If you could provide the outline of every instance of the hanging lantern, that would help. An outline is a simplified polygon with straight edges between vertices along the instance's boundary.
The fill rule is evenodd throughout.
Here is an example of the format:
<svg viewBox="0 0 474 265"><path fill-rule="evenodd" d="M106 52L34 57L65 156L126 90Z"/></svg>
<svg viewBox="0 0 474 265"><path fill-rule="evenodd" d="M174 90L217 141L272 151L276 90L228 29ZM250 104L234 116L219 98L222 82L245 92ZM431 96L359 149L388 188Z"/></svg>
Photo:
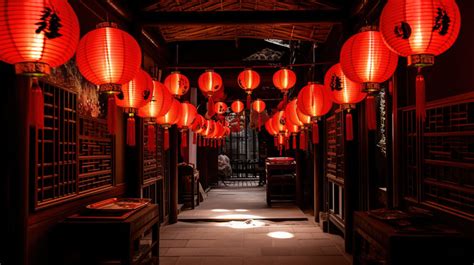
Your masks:
<svg viewBox="0 0 474 265"><path fill-rule="evenodd" d="M272 125L275 130L279 133L285 133L287 129L286 126L286 116L285 111L279 111L275 113L272 119Z"/></svg>
<svg viewBox="0 0 474 265"><path fill-rule="evenodd" d="M252 91L258 87L260 83L260 77L258 73L257 72L250 69L246 69L240 73L238 77L238 83L241 88L247 93L247 109L249 109L250 111L251 95Z"/></svg>
<svg viewBox="0 0 474 265"><path fill-rule="evenodd" d="M203 125L203 129L201 133L201 134L204 138L205 142L204 141L204 146L209 146L209 137L214 134L215 128L216 130L216 125L215 121L211 120L206 120L206 121Z"/></svg>
<svg viewBox="0 0 474 265"><path fill-rule="evenodd" d="M171 107L166 114L158 117L156 117L156 122L161 125L164 129L164 150L168 150L169 148L169 129L170 127L178 122L180 118L181 110L181 105L179 101L173 98L172 102Z"/></svg>
<svg viewBox="0 0 474 265"><path fill-rule="evenodd" d="M297 143L296 139L297 135L300 131L302 127L296 124L292 123L290 119L288 119L288 115L287 114L286 125L288 133L292 136L292 147L295 151L297 148Z"/></svg>
<svg viewBox="0 0 474 265"><path fill-rule="evenodd" d="M311 124L311 116L306 115L301 112L297 107L297 99L294 99L288 103L285 109L286 117L287 117L287 121L294 125L296 125L300 127L300 132L301 130L300 137L299 148L303 150L307 149L306 148L306 145L305 126Z"/></svg>
<svg viewBox="0 0 474 265"><path fill-rule="evenodd" d="M308 85L302 88L298 95L297 107L302 113L311 117L312 121L312 136L313 144L319 143L319 130L317 120L322 116L328 113L332 107L332 102L330 98L329 92L325 86L311 82Z"/></svg>
<svg viewBox="0 0 474 265"><path fill-rule="evenodd" d="M387 47L383 41L381 33L371 26L362 28L361 32L357 33L346 41L341 50L340 56L341 60L340 62L342 70L347 77L351 80L358 83L362 83L364 87L364 92L369 92L366 102L366 106L367 126L369 130L376 130L375 101L374 95L380 91L380 84L390 78L396 69L398 61L398 55L393 52Z"/></svg>
<svg viewBox="0 0 474 265"><path fill-rule="evenodd" d="M89 32L80 40L77 50L76 57L76 63L80 72L86 79L99 87L99 92L110 94L108 98L107 113L107 125L110 134L115 134L115 118L116 114L115 97L112 95L120 92L122 85L132 80L137 74L140 68L141 60L141 50L136 40L130 35L124 31L118 29L115 23L104 22L97 25L96 29Z"/></svg>
<svg viewBox="0 0 474 265"><path fill-rule="evenodd" d="M258 128L259 132L260 130L261 125L262 127L261 114L265 109L266 105L265 102L259 99L256 99L252 104L252 109L257 113L258 117Z"/></svg>
<svg viewBox="0 0 474 265"><path fill-rule="evenodd" d="M195 106L187 102L183 102L185 103L181 103L181 106L180 117L177 123L179 128L181 129L181 147L186 147L187 145L187 131L193 122L197 114L197 110Z"/></svg>
<svg viewBox="0 0 474 265"><path fill-rule="evenodd" d="M423 75L421 73L421 67L430 66L434 64L434 57L439 55L451 47L457 38L460 30L461 22L460 12L456 3L454 0L420 0L418 1L388 1L382 12L380 19L380 28L383 39L388 46L397 53L402 56L407 57L409 66L417 67L418 71L416 79L416 116L424 121L426 115L425 106L425 84Z"/></svg>
<svg viewBox="0 0 474 265"><path fill-rule="evenodd" d="M330 92L331 98L334 103L339 104L343 106L343 108L347 110L345 126L346 130L346 140L353 140L353 131L352 116L350 112L352 108L366 97L366 93L362 91L363 89L362 85L358 83L352 81L345 76L339 63L332 66L327 72L325 76L325 85Z"/></svg>
<svg viewBox="0 0 474 265"><path fill-rule="evenodd" d="M265 122L265 129L266 129L268 133L274 137L274 146L276 147L278 146L277 139L278 131L276 131L273 127L273 120L272 122L273 117L269 119Z"/></svg>
<svg viewBox="0 0 474 265"><path fill-rule="evenodd" d="M122 91L116 95L116 102L117 106L124 108L124 111L130 115L127 121L127 145L131 146L135 146L135 122L134 115L137 114L139 108L147 104L151 99L151 92L153 88L153 81L149 75L143 70L140 70L135 77L131 81L126 84L122 85Z"/></svg>
<svg viewBox="0 0 474 265"><path fill-rule="evenodd" d="M296 84L296 75L292 70L285 68L283 68L274 73L273 78L273 83L276 88L283 92L284 96L283 101L283 105L285 105L286 105L287 101L287 94L290 89Z"/></svg>
<svg viewBox="0 0 474 265"><path fill-rule="evenodd" d="M238 119L237 125L239 130L237 131L240 131L240 117L241 113L244 109L244 105L242 101L238 100L236 100L231 104L231 108L233 112L237 114L236 117L237 121Z"/></svg>
<svg viewBox="0 0 474 265"><path fill-rule="evenodd" d="M193 132L193 144L197 144L197 140L198 134L202 132L203 128L203 124L205 121L204 117L202 115L198 114L197 113L196 117L190 127ZM199 141L201 139L200 137ZM199 146L201 146L200 143Z"/></svg>
<svg viewBox="0 0 474 265"><path fill-rule="evenodd" d="M16 74L35 76L49 75L52 67L56 67L65 63L73 56L77 46L80 32L78 19L72 8L67 1L54 0L48 1L2 1L0 7L0 60L15 65ZM31 82L29 102L28 120L31 125L40 129L44 129L44 98L36 77Z"/></svg>
<svg viewBox="0 0 474 265"><path fill-rule="evenodd" d="M221 76L212 70L206 70L206 72L200 75L198 81L198 86L199 88L206 97L208 97L208 102L207 109L209 116L213 117L214 113L214 106L213 95L222 88L222 80Z"/></svg>
<svg viewBox="0 0 474 265"><path fill-rule="evenodd" d="M151 101L149 102L138 110L138 116L144 118L149 118L148 129L147 128L148 136L148 146L147 144L148 151L152 152L156 151L156 140L155 117L164 115L170 109L173 98L167 89L164 85L157 81L153 81L153 90L152 94Z"/></svg>
<svg viewBox="0 0 474 265"><path fill-rule="evenodd" d="M215 110L213 111L219 115L222 115L226 113L228 107L227 106L224 102L216 102L214 105L213 109Z"/></svg>
<svg viewBox="0 0 474 265"><path fill-rule="evenodd" d="M178 98L187 93L190 87L189 81L187 77L179 72L180 71L175 71L166 77L164 81L164 85L167 87L170 92L174 97Z"/></svg>

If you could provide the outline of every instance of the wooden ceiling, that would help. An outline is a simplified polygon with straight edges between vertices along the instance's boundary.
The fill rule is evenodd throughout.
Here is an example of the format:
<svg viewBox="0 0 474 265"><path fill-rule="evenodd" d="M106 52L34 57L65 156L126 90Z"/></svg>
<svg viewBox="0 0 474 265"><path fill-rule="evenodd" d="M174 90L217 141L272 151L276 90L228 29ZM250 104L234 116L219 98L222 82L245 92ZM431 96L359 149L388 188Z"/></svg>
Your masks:
<svg viewBox="0 0 474 265"><path fill-rule="evenodd" d="M271 19L273 13L267 11L276 11L285 17L284 11L302 11L329 12L340 11L341 8L337 0L330 1L326 0L311 0L307 1L287 0L278 1L274 0L213 0L209 1L201 0L164 0L160 1L150 1L141 6L142 14L159 19L159 17L173 12L177 15L203 14L216 15L215 13L223 12L224 16L237 17L242 14L241 23L233 21L214 21L210 23L200 23L201 19L198 15L192 23L183 22L178 20L177 23L163 23L162 19L151 25L146 23L148 27L159 31L166 42L192 41L199 40L235 40L241 38L296 40L301 40L321 43L325 42L335 22L318 21L317 17L312 21L298 21L298 23L278 23L272 22L266 23L264 18L256 23L246 22L244 14L252 13L257 18L267 16ZM293 16L299 16L296 12Z"/></svg>

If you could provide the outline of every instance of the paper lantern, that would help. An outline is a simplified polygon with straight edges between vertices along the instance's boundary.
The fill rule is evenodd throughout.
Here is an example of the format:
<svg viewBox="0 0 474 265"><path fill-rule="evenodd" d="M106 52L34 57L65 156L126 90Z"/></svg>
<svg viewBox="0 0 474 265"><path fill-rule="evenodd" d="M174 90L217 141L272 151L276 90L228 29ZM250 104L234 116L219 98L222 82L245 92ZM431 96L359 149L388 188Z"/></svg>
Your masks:
<svg viewBox="0 0 474 265"><path fill-rule="evenodd" d="M153 87L153 81L149 75L144 70L140 70L137 74L131 81L127 83L122 86L122 91L118 94L116 94L115 99L117 106L124 108L124 111L130 115L127 121L127 145L131 146L135 146L135 123L134 116L138 111L139 108L147 104L151 99L151 94Z"/></svg>
<svg viewBox="0 0 474 265"><path fill-rule="evenodd" d="M346 120L345 124L346 140L353 140L353 131L352 116L350 112L351 108L354 108L356 103L360 102L365 98L367 94L363 92L363 88L361 84L352 81L346 77L341 68L340 63L339 63L332 66L327 72L325 76L325 85L330 92L331 98L334 103L342 105L347 111L346 116Z"/></svg>
<svg viewBox="0 0 474 265"><path fill-rule="evenodd" d="M242 101L238 100L234 101L231 105L231 108L234 113L238 114L243 111L244 107L244 105Z"/></svg>
<svg viewBox="0 0 474 265"><path fill-rule="evenodd" d="M301 126L298 125L291 122L292 121L288 118L288 114L287 116L286 123L287 130L289 134L290 134L293 140L292 143L292 147L295 151L297 148L297 142L296 138L298 134L301 130Z"/></svg>
<svg viewBox="0 0 474 265"><path fill-rule="evenodd" d="M216 102L214 105L213 110L214 108L214 112L220 115L222 115L226 113L228 107L227 106L224 102Z"/></svg>
<svg viewBox="0 0 474 265"><path fill-rule="evenodd" d="M164 85L168 88L171 94L177 98L187 93L190 87L189 81L187 77L179 72L180 71L175 71L166 77L164 81Z"/></svg>
<svg viewBox="0 0 474 265"><path fill-rule="evenodd" d="M290 89L296 84L296 75L292 70L285 68L283 68L274 73L273 78L273 83L276 88L283 92L284 96L283 101L283 105L286 105L287 99L287 94Z"/></svg>
<svg viewBox="0 0 474 265"><path fill-rule="evenodd" d="M180 117L177 123L178 126L181 130L181 147L186 147L187 145L187 133L188 127L190 127L195 118L197 114L197 110L195 106L187 102L183 102L185 103L181 103L181 106Z"/></svg>
<svg viewBox="0 0 474 265"><path fill-rule="evenodd" d="M277 139L278 131L276 131L273 127L273 120L272 122L273 117L269 119L265 122L265 129L266 129L268 133L274 137L274 146L276 147L278 146Z"/></svg>
<svg viewBox="0 0 474 265"><path fill-rule="evenodd" d="M252 91L258 87L260 83L260 77L258 73L257 72L250 69L245 69L245 70L241 72L238 76L238 83L241 88L247 93L247 109L249 109L250 111L251 95Z"/></svg>
<svg viewBox="0 0 474 265"><path fill-rule="evenodd" d="M161 125L164 129L164 150L168 150L169 148L169 129L170 127L178 122L180 118L181 110L181 105L179 101L173 98L172 102L171 107L166 114L158 117L156 117L156 122Z"/></svg>
<svg viewBox="0 0 474 265"><path fill-rule="evenodd" d="M275 130L279 133L285 133L287 129L286 126L286 116L285 111L279 111L275 113L272 119L272 125Z"/></svg>
<svg viewBox="0 0 474 265"><path fill-rule="evenodd" d="M423 75L421 73L421 68L425 66L429 66L434 64L434 57L444 52L452 46L459 34L461 23L460 13L457 5L454 0L428 0L406 1L388 1L382 12L380 19L380 28L383 39L390 48L401 56L407 57L409 65L419 68L416 80L416 117L424 121L426 115L425 106L425 84Z"/></svg>
<svg viewBox="0 0 474 265"><path fill-rule="evenodd" d="M206 72L200 75L198 79L198 86L202 93L207 97L208 97L208 104L207 108L208 112L211 117L215 114L213 112L214 110L214 106L213 97L214 93L215 93L221 89L222 85L222 80L221 76L212 70L206 70Z"/></svg>
<svg viewBox="0 0 474 265"><path fill-rule="evenodd" d="M311 118L311 116L306 115L301 112L297 107L297 99L294 99L288 103L285 109L286 116L287 118L287 122L290 122L291 124L299 126L301 131L300 135L300 139L299 148L303 150L307 149L306 148L306 139L305 130L304 126L312 123Z"/></svg>
<svg viewBox="0 0 474 265"><path fill-rule="evenodd" d="M202 115L198 114L197 113L196 117L190 127L193 132L193 144L196 144L198 135L203 129L203 124L205 121L204 117ZM201 146L201 144L198 145ZM199 140L201 140L200 138Z"/></svg>
<svg viewBox="0 0 474 265"><path fill-rule="evenodd" d="M38 76L50 74L51 68L59 66L67 62L74 54L78 43L80 30L77 16L67 1L56 0L46 1L41 0L19 1L9 1L3 0L0 4L0 54L0 60L15 65L15 73L20 74ZM28 119L30 124L40 129L44 129L44 100L42 91L35 76L31 83L29 102Z"/></svg>
<svg viewBox="0 0 474 265"><path fill-rule="evenodd" d="M261 117L261 113L265 110L266 105L265 102L259 99L256 99L252 104L252 109L257 113L258 117L258 123L257 125L259 132L262 125Z"/></svg>

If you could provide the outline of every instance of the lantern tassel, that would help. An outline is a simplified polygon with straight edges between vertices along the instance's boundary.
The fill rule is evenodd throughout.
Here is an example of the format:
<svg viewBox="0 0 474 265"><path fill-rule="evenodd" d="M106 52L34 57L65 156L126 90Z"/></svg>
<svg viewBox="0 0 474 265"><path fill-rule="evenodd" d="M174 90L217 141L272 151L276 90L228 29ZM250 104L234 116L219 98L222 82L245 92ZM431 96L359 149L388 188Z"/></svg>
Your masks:
<svg viewBox="0 0 474 265"><path fill-rule="evenodd" d="M283 101L282 101L283 103L282 106L283 104L282 108L283 110L286 106L288 101L288 97L287 92L285 92L283 97Z"/></svg>
<svg viewBox="0 0 474 265"><path fill-rule="evenodd" d="M350 112L349 111L346 115L346 140L348 141L352 141L353 139L353 121L352 116Z"/></svg>
<svg viewBox="0 0 474 265"><path fill-rule="evenodd" d="M116 110L115 97L116 96L112 95L108 97L107 108L107 127L109 134L113 135L115 134L116 122Z"/></svg>
<svg viewBox="0 0 474 265"><path fill-rule="evenodd" d="M207 110L209 117L210 117L214 116L215 112L214 111L214 101L212 96L210 96L209 98L208 96Z"/></svg>
<svg viewBox="0 0 474 265"><path fill-rule="evenodd" d="M368 95L366 99L366 112L367 126L368 130L376 130L376 120L375 103L375 99L373 95Z"/></svg>
<svg viewBox="0 0 474 265"><path fill-rule="evenodd" d="M184 129L181 133L181 148L183 148L187 147L187 133Z"/></svg>
<svg viewBox="0 0 474 265"><path fill-rule="evenodd" d="M37 78L33 78L32 82L29 109L29 113L30 125L38 128L39 129L43 129L44 127L44 100L41 88L40 87Z"/></svg>
<svg viewBox="0 0 474 265"><path fill-rule="evenodd" d="M416 77L416 116L424 122L426 117L425 96L425 82L424 77L421 72L421 67L418 68L418 73Z"/></svg>
<svg viewBox="0 0 474 265"><path fill-rule="evenodd" d="M133 116L133 114L131 114L127 120L127 145L130 146L134 146L136 145L135 138L135 120Z"/></svg>
<svg viewBox="0 0 474 265"><path fill-rule="evenodd" d="M295 134L291 137L293 137L292 142L292 147L295 151L297 149L296 134Z"/></svg>
<svg viewBox="0 0 474 265"><path fill-rule="evenodd" d="M299 148L302 150L306 150L306 140L305 142L306 138L305 132L303 129L300 134L300 144Z"/></svg>
<svg viewBox="0 0 474 265"><path fill-rule="evenodd" d="M196 145L197 141L197 135L194 131L193 133L193 144Z"/></svg>
<svg viewBox="0 0 474 265"><path fill-rule="evenodd" d="M288 150L290 149L289 137L285 138L285 149Z"/></svg>
<svg viewBox="0 0 474 265"><path fill-rule="evenodd" d="M251 95L249 92L247 95L246 102L246 106L249 111L251 108Z"/></svg>
<svg viewBox="0 0 474 265"><path fill-rule="evenodd" d="M278 140L276 136L274 138L274 146L277 147L278 145Z"/></svg>
<svg viewBox="0 0 474 265"><path fill-rule="evenodd" d="M169 132L168 128L165 128L164 133L164 149L165 151L169 149Z"/></svg>
<svg viewBox="0 0 474 265"><path fill-rule="evenodd" d="M319 144L319 127L317 122L314 122L312 128L312 140L313 144Z"/></svg>
<svg viewBox="0 0 474 265"><path fill-rule="evenodd" d="M156 151L156 132L155 127L153 124L149 124L147 128L148 134L148 146L147 144L148 150L149 152L153 152Z"/></svg>

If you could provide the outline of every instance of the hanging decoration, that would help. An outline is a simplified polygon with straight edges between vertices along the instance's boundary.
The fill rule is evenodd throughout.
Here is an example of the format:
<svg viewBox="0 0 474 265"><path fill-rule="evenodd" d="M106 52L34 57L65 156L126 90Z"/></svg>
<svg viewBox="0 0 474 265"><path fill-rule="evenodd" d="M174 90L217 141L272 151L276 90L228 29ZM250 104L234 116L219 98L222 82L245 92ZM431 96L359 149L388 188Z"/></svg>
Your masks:
<svg viewBox="0 0 474 265"><path fill-rule="evenodd" d="M274 73L273 78L273 82L274 86L282 92L284 96L283 97L282 109L285 108L288 99L287 98L288 91L296 84L296 79L297 81L296 74L291 69L283 68Z"/></svg>
<svg viewBox="0 0 474 265"><path fill-rule="evenodd" d="M124 112L128 113L129 117L127 121L127 145L131 146L135 146L135 122L134 115L138 113L138 109L146 105L151 99L151 93L153 89L153 81L149 75L145 71L140 69L136 76L129 82L122 86L122 91L118 94L116 94L116 102L117 106L124 108Z"/></svg>
<svg viewBox="0 0 474 265"><path fill-rule="evenodd" d="M175 71L166 77L164 81L164 85L167 87L170 92L174 97L179 98L188 92L190 85L188 78L184 75L182 74L178 71Z"/></svg>
<svg viewBox="0 0 474 265"><path fill-rule="evenodd" d="M346 77L355 82L363 84L364 92L368 92L366 103L367 126L369 130L376 130L375 96L380 90L380 83L384 82L390 78L396 69L398 61L398 55L390 50L383 41L381 33L372 26L368 26L361 29L361 31L348 39L344 44L341 50L340 57L340 62L342 70Z"/></svg>
<svg viewBox="0 0 474 265"><path fill-rule="evenodd" d="M244 110L244 106L243 102L239 100L235 100L231 105L231 107L232 111L236 114L236 118L238 122L237 121L237 125L239 129L238 131L240 131L240 123L241 117L240 117L243 110Z"/></svg>
<svg viewBox="0 0 474 265"><path fill-rule="evenodd" d="M292 139L292 149L295 150L297 149L297 140L296 138L301 129L302 128L298 125L293 123L288 117L288 115L287 114L286 124L287 130L290 135L291 135Z"/></svg>
<svg viewBox="0 0 474 265"><path fill-rule="evenodd" d="M187 133L188 129L191 125L196 117L197 113L197 111L196 107L188 102L182 102L181 105L180 117L177 123L178 127L181 131L181 147L183 148L188 146L187 141Z"/></svg>
<svg viewBox="0 0 474 265"><path fill-rule="evenodd" d="M77 50L76 57L76 63L81 74L90 82L98 86L100 92L108 94L107 117L107 126L110 134L115 134L115 125L116 110L114 94L120 93L123 84L130 82L137 74L140 69L141 61L141 50L136 40L126 32L119 29L115 23L104 22L97 25L96 29L89 32L80 40Z"/></svg>
<svg viewBox="0 0 474 265"><path fill-rule="evenodd" d="M206 120L206 121L203 125L203 129L201 133L201 134L204 138L205 141L204 144L205 147L208 147L210 142L209 137L212 136L216 128L216 122L212 120Z"/></svg>
<svg viewBox="0 0 474 265"><path fill-rule="evenodd" d="M202 115L198 114L197 113L196 117L190 127L193 132L193 144L198 144L198 146L201 146L201 137L199 137L199 145L197 139L199 134L201 133L203 129L203 125L205 121L204 117Z"/></svg>
<svg viewBox="0 0 474 265"><path fill-rule="evenodd" d="M262 119L261 114L265 109L266 105L264 101L259 99L256 99L252 104L252 109L257 113L258 117L258 130L259 132L262 125Z"/></svg>
<svg viewBox="0 0 474 265"><path fill-rule="evenodd" d="M265 129L266 129L268 133L274 137L274 146L277 147L278 145L277 139L278 133L273 127L273 120L272 122L273 117L269 119L265 122Z"/></svg>
<svg viewBox="0 0 474 265"><path fill-rule="evenodd" d="M218 115L218 120L223 120L225 119L224 115L227 111L228 107L227 106L224 102L216 102L213 107L214 112Z"/></svg>
<svg viewBox="0 0 474 265"><path fill-rule="evenodd" d="M297 107L302 113L311 117L312 125L312 140L313 144L319 144L319 127L317 122L320 117L328 113L332 107L332 102L330 98L330 93L324 85L317 84L313 82L309 82L306 86L302 88L298 95Z"/></svg>
<svg viewBox="0 0 474 265"><path fill-rule="evenodd" d="M66 63L74 54L79 40L79 23L76 14L67 1L54 0L46 1L4 1L0 5L0 56L0 60L14 65L16 74L39 76L49 75L52 67L56 67ZM38 81L35 77L31 83L28 117L30 125L40 129L44 129L44 99Z"/></svg>
<svg viewBox="0 0 474 265"><path fill-rule="evenodd" d="M169 149L169 129L170 127L178 122L180 118L181 106L180 102L176 99L173 98L172 102L171 107L166 114L162 116L156 117L156 122L161 125L164 129L164 149L165 151Z"/></svg>
<svg viewBox="0 0 474 265"><path fill-rule="evenodd" d="M241 88L247 93L247 109L249 109L250 111L251 105L251 95L252 91L258 87L260 83L260 75L255 71L250 69L246 69L240 73L238 77L238 83Z"/></svg>
<svg viewBox="0 0 474 265"><path fill-rule="evenodd" d="M207 108L208 114L211 118L214 114L214 106L213 95L222 88L222 77L211 69L210 70L206 70L206 72L200 75L198 81L198 86L199 88L206 97L208 97L208 101Z"/></svg>
<svg viewBox="0 0 474 265"><path fill-rule="evenodd" d="M346 77L341 68L340 63L334 65L329 69L325 75L324 81L325 85L330 92L331 99L333 102L342 106L344 110L347 110L346 116L345 129L345 138L349 141L353 140L353 127L351 109L355 108L355 104L359 103L365 98L367 94L363 92L363 88L361 84L352 81Z"/></svg>
<svg viewBox="0 0 474 265"><path fill-rule="evenodd" d="M294 99L288 103L285 109L286 117L287 117L287 121L294 125L299 126L300 130L300 136L299 147L301 150L305 150L306 146L305 125L311 124L311 117L303 114L297 107L297 99ZM303 120L299 117L302 116ZM295 139L295 137L293 141L297 141Z"/></svg>
<svg viewBox="0 0 474 265"><path fill-rule="evenodd" d="M434 65L434 58L444 52L452 46L457 38L460 30L461 22L460 12L456 3L454 0L420 0L416 1L388 1L382 12L380 19L380 28L383 39L390 48L401 56L407 57L409 66L417 67L416 86L416 115L418 119L425 120L426 113L425 108L425 82L421 71L423 67Z"/></svg>
<svg viewBox="0 0 474 265"><path fill-rule="evenodd" d="M142 107L138 111L138 116L144 118L149 118L147 130L148 134L148 143L147 147L149 152L153 152L156 151L156 128L155 130L156 117L166 114L171 107L172 102L173 98L166 87L158 81L153 81L153 90L152 94L151 101Z"/></svg>

